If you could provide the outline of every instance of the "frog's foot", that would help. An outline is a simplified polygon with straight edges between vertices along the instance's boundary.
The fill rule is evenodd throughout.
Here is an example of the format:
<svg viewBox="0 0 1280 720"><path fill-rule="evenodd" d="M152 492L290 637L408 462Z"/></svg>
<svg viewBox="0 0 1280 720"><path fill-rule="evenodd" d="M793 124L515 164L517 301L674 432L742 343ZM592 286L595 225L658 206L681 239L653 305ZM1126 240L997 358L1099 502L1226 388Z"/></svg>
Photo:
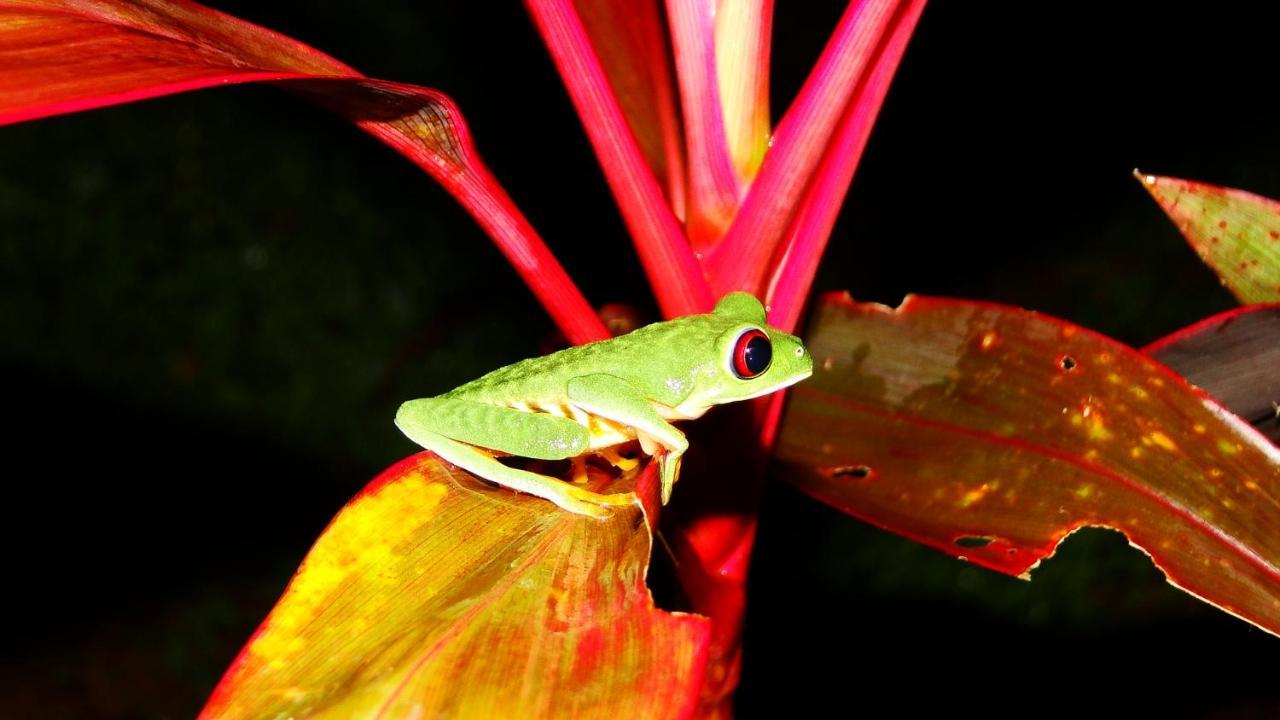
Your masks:
<svg viewBox="0 0 1280 720"><path fill-rule="evenodd" d="M640 462L640 458L630 458L622 455L618 450L616 446L611 447L607 447L597 451L597 455L624 473L631 471L638 466Z"/></svg>
<svg viewBox="0 0 1280 720"><path fill-rule="evenodd" d="M589 491L577 486L566 483L562 485L566 491L561 497L545 497L560 507L575 513L598 518L608 517L611 513L612 508L634 506L636 497L630 493L602 494Z"/></svg>
<svg viewBox="0 0 1280 720"><path fill-rule="evenodd" d="M550 501L563 509L573 513L598 518L609 517L611 507L634 504L631 495L602 495L550 476L505 465L494 458L490 451L467 444L439 434L415 419L402 413L397 418L397 424L414 440L447 461L487 481Z"/></svg>

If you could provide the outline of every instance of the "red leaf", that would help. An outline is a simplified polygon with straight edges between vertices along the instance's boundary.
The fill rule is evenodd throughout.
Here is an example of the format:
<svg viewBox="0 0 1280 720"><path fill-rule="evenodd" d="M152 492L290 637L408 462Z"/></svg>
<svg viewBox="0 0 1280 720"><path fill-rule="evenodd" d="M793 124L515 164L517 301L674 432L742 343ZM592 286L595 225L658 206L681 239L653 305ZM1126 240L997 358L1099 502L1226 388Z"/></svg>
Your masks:
<svg viewBox="0 0 1280 720"><path fill-rule="evenodd" d="M709 275L717 292L744 290L763 295L766 273L777 264L775 257L785 232L851 101L879 105L880 98L855 93L874 71L900 26L913 27L924 3L918 0L864 0L850 3L811 74L777 128L761 168L727 234L709 255ZM889 73L897 67L895 59Z"/></svg>
<svg viewBox="0 0 1280 720"><path fill-rule="evenodd" d="M1144 353L1174 370L1274 441L1280 440L1280 424L1277 420L1277 405L1280 401L1280 312L1280 304L1239 308L1215 315L1157 341L1142 349Z"/></svg>
<svg viewBox="0 0 1280 720"><path fill-rule="evenodd" d="M749 560L754 542L761 491L771 444L758 441L761 425L767 425L773 409L780 405L782 393L775 394L720 408L688 427L691 450L686 458L681 486L664 515L667 539L672 549L681 587L693 610L712 619L712 631L703 699L705 715L727 715L738 679Z"/></svg>
<svg viewBox="0 0 1280 720"><path fill-rule="evenodd" d="M575 343L606 338L608 333L559 264L489 172L475 151L467 127L455 105L439 91L368 79L334 59L293 40L200 5L180 0L24 0L0 0L0 55L5 65L0 77L0 124L118 103L209 86L260 80L278 80L343 114L423 168L449 190L491 235L562 329Z"/></svg>
<svg viewBox="0 0 1280 720"><path fill-rule="evenodd" d="M1280 298L1280 202L1243 191L1181 179L1142 174L1135 170L1135 174L1201 257L1219 276L1223 284L1244 304L1274 302Z"/></svg>
<svg viewBox="0 0 1280 720"><path fill-rule="evenodd" d="M781 261L765 271L771 271L773 279L768 290L769 322L790 332L797 326L819 265L852 179L899 64L924 6L924 0L910 0L902 17L885 40L882 51L848 103L810 183L793 214L782 243Z"/></svg>
<svg viewBox="0 0 1280 720"><path fill-rule="evenodd" d="M668 0L667 6L675 55L675 64L680 87L689 166L689 199L685 220L686 232L693 246L701 251L718 240L738 209L739 181L728 147L717 69L718 39L716 35L717 9L713 3L702 0Z"/></svg>
<svg viewBox="0 0 1280 720"><path fill-rule="evenodd" d="M910 297L897 311L839 296L826 298L814 320L809 345L817 364L815 376L794 391L776 451L800 489L860 518L987 567L1011 574L1024 574L1052 552L1064 537L1081 526L1115 527L1150 555L1172 584L1276 634L1280 629L1280 450L1171 371L1123 345L1079 327L1030 312L970 302Z"/></svg>
<svg viewBox="0 0 1280 720"><path fill-rule="evenodd" d="M663 312L666 318L709 311L714 301L699 264L687 242L683 230L641 149L600 57L606 43L594 43L580 13L571 0L526 0L527 6L552 55L601 165ZM636 63L653 62L651 57L633 58ZM599 9L609 6L603 2L586 4ZM649 18L648 12L641 12L640 19Z"/></svg>
<svg viewBox="0 0 1280 720"><path fill-rule="evenodd" d="M278 603L220 682L201 717L210 718L333 716L338 717L687 717L696 707L707 652L708 623L704 618L655 610L645 583L651 540L644 514L638 504L602 521L568 514L540 499L489 486L424 452L395 465L372 482L340 512L318 540ZM643 473L644 494L652 500L655 472ZM620 491L633 477L612 482L609 491Z"/></svg>
<svg viewBox="0 0 1280 720"><path fill-rule="evenodd" d="M574 0L573 3L607 80L654 176L663 185L668 202L676 209L682 205L685 195L685 169L684 147L665 19L660 3L655 0ZM617 152L618 148L605 148L607 152ZM683 212L677 209L676 216L683 216Z"/></svg>
<svg viewBox="0 0 1280 720"><path fill-rule="evenodd" d="M333 58L289 38L193 3L177 1L95 2L83 0L0 0L0 53L5 71L0 75L0 124L120 103L204 87L257 80L323 76L356 77L360 74Z"/></svg>

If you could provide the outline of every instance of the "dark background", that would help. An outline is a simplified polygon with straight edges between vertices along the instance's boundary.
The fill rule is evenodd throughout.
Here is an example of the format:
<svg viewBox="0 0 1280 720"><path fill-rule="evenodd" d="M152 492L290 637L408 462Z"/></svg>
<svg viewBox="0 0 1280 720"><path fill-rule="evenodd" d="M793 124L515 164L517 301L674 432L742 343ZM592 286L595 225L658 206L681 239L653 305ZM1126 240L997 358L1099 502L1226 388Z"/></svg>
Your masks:
<svg viewBox="0 0 1280 720"><path fill-rule="evenodd" d="M554 328L494 248L450 198L416 168L342 121L269 87L207 91L0 129L0 392L7 414L2 541L6 559L0 651L0 716L190 717L332 515L370 478L414 449L389 422L401 399L438 393L492 368L535 353ZM974 3L937 1L926 11L863 161L817 284L895 305L906 292L966 296L1040 309L1139 345L1234 303L1128 173L1133 167L1280 196L1274 25L1245 3L1180 14L1167 3ZM866 527L775 483L767 493L751 583L741 714L826 707L1044 714L1129 708L1191 716L1261 717L1280 713L1274 658L1280 641L1167 586L1147 560L1114 532L1080 532L1027 583L996 575ZM375 3L236 2L217 6L312 44L374 76L438 87L460 102L488 162L594 303L627 302L650 314L654 304L597 167L552 67L519 3ZM778 3L774 114L780 116L842 9L839 2Z"/></svg>

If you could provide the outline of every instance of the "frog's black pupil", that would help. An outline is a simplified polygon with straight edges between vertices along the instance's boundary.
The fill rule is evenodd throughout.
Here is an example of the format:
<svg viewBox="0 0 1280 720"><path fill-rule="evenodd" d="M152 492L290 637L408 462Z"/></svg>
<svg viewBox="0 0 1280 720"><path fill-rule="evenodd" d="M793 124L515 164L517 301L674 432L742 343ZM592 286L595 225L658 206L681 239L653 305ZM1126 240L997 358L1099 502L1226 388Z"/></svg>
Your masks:
<svg viewBox="0 0 1280 720"><path fill-rule="evenodd" d="M757 335L749 340L744 352L744 363L751 376L756 376L764 372L769 366L771 362L772 352L771 344L767 337L762 335Z"/></svg>

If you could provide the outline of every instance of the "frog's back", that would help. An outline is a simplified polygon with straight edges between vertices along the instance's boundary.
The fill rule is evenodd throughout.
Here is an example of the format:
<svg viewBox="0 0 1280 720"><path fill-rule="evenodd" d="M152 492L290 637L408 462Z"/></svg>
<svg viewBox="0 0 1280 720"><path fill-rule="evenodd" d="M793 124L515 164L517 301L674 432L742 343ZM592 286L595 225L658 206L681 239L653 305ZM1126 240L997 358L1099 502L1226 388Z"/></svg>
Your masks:
<svg viewBox="0 0 1280 720"><path fill-rule="evenodd" d="M529 358L498 369L445 393L440 397L466 399L489 404L506 405L512 401L533 402L561 402L564 398L568 379L581 374L584 367L599 367L600 362L616 351L614 340L605 340L564 349L548 355Z"/></svg>
<svg viewBox="0 0 1280 720"><path fill-rule="evenodd" d="M715 317L701 314L647 325L626 335L569 348L544 356L527 359L496 370L446 393L443 397L466 399L495 405L530 404L543 405L565 401L568 380L585 374L604 373L634 381L643 375L664 378L679 377L687 373L699 357L711 357L711 347L715 337ZM648 388L659 393L660 388Z"/></svg>

